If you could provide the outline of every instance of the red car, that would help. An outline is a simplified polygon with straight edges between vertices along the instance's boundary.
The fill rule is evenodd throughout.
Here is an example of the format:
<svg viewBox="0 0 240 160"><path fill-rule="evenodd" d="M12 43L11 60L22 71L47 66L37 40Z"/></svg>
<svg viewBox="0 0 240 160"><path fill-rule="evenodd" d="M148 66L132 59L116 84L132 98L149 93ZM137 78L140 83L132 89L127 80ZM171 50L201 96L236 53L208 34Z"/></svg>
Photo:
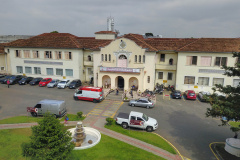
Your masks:
<svg viewBox="0 0 240 160"><path fill-rule="evenodd" d="M40 86L45 86L52 81L52 78L45 78L39 82L39 86L42 87Z"/></svg>
<svg viewBox="0 0 240 160"><path fill-rule="evenodd" d="M186 90L184 94L185 94L186 98L187 99L196 100L196 95L194 91L192 90Z"/></svg>

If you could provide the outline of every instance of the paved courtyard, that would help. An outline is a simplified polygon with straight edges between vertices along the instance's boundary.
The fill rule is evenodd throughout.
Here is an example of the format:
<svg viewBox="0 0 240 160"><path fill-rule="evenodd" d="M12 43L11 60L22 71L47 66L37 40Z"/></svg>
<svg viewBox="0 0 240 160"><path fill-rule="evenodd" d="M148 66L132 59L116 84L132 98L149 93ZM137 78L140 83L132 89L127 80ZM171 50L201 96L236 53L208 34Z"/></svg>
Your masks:
<svg viewBox="0 0 240 160"><path fill-rule="evenodd" d="M145 113L149 116L158 119L159 127L155 132L159 134L165 138L177 148L183 156L195 160L212 160L216 159L209 148L209 144L213 142L224 142L226 138L234 136L233 135L228 126L223 127L219 127L220 122L219 120L205 117L206 108L210 107L209 104L198 101L191 101L183 99L171 99L171 97L162 95L157 95L157 103L154 109L150 109L128 106L128 103L123 103L120 101L107 99L100 103L95 103L84 101L77 101L73 100L73 96L74 90L64 89L50 88L26 85L26 86L13 85L8 89L6 85L0 84L0 120L9 117L21 115L27 115L26 107L33 106L39 101L43 99L57 99L66 101L67 107L69 113L75 113L81 111L85 114L91 116L111 117L111 116L115 117L120 112L124 112L128 113L133 110Z"/></svg>

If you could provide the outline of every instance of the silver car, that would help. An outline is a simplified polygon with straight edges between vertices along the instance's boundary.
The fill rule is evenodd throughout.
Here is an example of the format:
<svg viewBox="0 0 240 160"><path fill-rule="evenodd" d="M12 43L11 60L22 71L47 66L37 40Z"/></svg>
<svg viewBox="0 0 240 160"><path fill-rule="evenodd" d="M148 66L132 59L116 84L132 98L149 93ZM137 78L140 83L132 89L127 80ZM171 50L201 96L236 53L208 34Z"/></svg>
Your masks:
<svg viewBox="0 0 240 160"><path fill-rule="evenodd" d="M47 85L48 88L53 88L57 86L60 81L58 79L54 79L49 83Z"/></svg>
<svg viewBox="0 0 240 160"><path fill-rule="evenodd" d="M144 107L149 108L153 108L155 104L150 99L146 98L141 98L134 100L130 100L129 103L129 105L133 107L134 106Z"/></svg>
<svg viewBox="0 0 240 160"><path fill-rule="evenodd" d="M199 100L201 101L205 101L207 100L205 99L211 95L211 93L206 91L202 91L198 93Z"/></svg>

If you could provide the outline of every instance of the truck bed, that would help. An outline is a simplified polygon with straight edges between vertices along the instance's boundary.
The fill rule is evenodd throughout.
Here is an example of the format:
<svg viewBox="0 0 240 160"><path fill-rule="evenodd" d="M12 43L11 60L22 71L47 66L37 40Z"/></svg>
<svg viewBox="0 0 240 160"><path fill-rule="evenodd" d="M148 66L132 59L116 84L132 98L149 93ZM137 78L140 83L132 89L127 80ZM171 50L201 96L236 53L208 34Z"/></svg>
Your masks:
<svg viewBox="0 0 240 160"><path fill-rule="evenodd" d="M117 117L118 118L128 119L129 118L129 114L128 113L124 113L120 112Z"/></svg>

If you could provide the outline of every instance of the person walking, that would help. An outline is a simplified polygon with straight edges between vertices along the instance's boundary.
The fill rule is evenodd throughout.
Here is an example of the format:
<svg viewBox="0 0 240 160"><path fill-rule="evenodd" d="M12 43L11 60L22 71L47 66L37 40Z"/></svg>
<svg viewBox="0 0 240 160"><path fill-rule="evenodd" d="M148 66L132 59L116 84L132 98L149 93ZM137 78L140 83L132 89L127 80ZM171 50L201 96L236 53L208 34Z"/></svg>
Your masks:
<svg viewBox="0 0 240 160"><path fill-rule="evenodd" d="M69 119L66 115L65 117L64 124L68 124L67 123Z"/></svg>
<svg viewBox="0 0 240 160"><path fill-rule="evenodd" d="M9 88L10 82L9 78L7 81L8 88Z"/></svg>
<svg viewBox="0 0 240 160"><path fill-rule="evenodd" d="M116 90L116 95L118 95L119 91L117 87Z"/></svg>

